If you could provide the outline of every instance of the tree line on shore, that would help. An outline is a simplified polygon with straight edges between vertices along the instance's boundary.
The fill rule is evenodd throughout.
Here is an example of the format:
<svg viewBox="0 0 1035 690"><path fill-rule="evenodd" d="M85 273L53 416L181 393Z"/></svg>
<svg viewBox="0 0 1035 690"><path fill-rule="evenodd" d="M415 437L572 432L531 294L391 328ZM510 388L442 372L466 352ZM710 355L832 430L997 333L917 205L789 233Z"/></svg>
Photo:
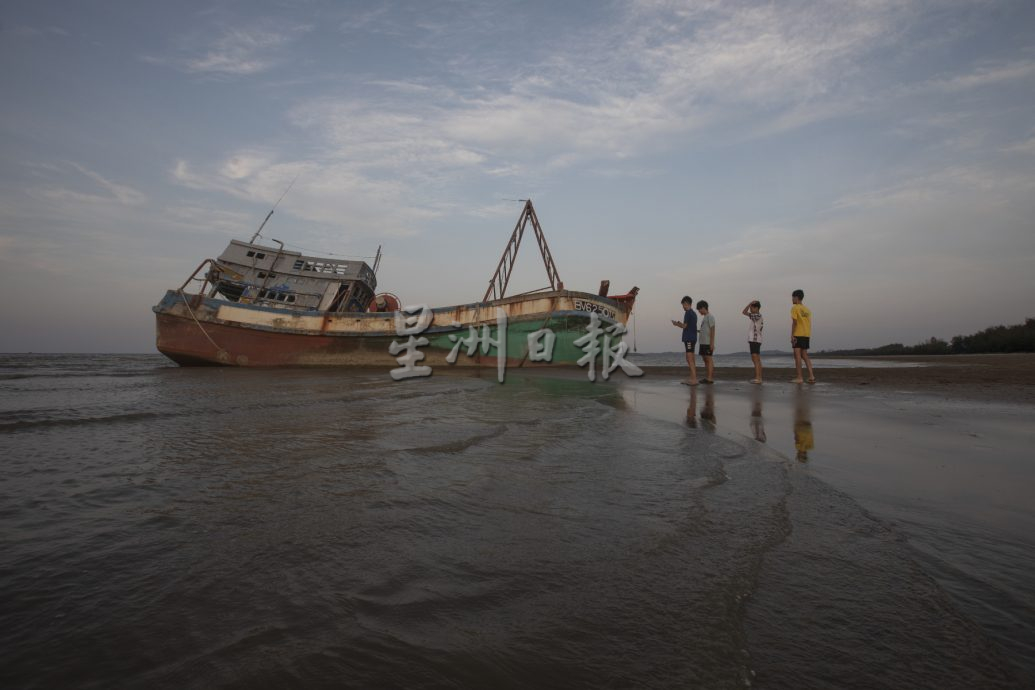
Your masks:
<svg viewBox="0 0 1035 690"><path fill-rule="evenodd" d="M949 341L933 337L926 341L910 346L894 343L874 348L866 348L826 351L821 354L861 356L977 354L1023 352L1035 352L1035 318L1027 318L1024 323L1010 326L993 326L968 336L956 335Z"/></svg>

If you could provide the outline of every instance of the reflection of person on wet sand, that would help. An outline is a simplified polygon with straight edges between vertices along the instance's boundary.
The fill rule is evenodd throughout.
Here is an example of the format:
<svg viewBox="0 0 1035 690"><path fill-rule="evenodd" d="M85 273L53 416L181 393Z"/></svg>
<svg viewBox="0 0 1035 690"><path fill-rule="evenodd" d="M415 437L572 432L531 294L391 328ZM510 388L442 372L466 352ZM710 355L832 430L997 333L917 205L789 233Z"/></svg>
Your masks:
<svg viewBox="0 0 1035 690"><path fill-rule="evenodd" d="M702 420L703 420L708 424L708 428L714 429L716 422L714 407L714 396L713 389L710 388L706 389L704 405L700 415Z"/></svg>
<svg viewBox="0 0 1035 690"><path fill-rule="evenodd" d="M691 388L690 401L686 413L686 420L688 426L695 429L698 427L697 420L697 411L696 407L697 405L696 396L697 392L695 388Z"/></svg>
<svg viewBox="0 0 1035 690"><path fill-rule="evenodd" d="M700 418L704 423L705 429L714 430L716 422L714 407L714 394L709 388L706 393L703 408L700 413ZM698 428L697 413L697 389L691 389L690 399L686 414L687 425L694 429Z"/></svg>
<svg viewBox="0 0 1035 690"><path fill-rule="evenodd" d="M794 437L796 452L796 459L801 462L808 462L808 452L814 448L814 440L809 401L807 392L799 391L796 397L794 416Z"/></svg>
<svg viewBox="0 0 1035 690"><path fill-rule="evenodd" d="M762 414L762 390L755 387L752 391L752 405L749 424L754 438L757 442L765 443L767 439Z"/></svg>

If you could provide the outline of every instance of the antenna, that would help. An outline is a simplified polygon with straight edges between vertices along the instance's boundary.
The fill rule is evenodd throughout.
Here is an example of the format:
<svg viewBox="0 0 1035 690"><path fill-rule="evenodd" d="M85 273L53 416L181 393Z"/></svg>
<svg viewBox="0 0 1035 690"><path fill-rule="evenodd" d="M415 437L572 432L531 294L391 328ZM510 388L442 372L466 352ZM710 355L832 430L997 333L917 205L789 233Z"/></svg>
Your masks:
<svg viewBox="0 0 1035 690"><path fill-rule="evenodd" d="M374 264L372 269L374 274L376 275L382 256L382 247L383 246L379 245L377 251L376 256L374 260Z"/></svg>
<svg viewBox="0 0 1035 690"><path fill-rule="evenodd" d="M249 242L254 243L261 235L261 231L272 216L276 208L297 180L300 173L298 173L282 194L264 220L260 225L258 229Z"/></svg>

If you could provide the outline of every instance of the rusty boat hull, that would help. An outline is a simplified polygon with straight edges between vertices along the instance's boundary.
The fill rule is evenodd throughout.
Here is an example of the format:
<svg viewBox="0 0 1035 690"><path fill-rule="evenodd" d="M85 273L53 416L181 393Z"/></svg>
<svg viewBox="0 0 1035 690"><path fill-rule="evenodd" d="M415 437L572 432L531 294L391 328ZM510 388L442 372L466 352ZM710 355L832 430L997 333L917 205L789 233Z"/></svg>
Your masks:
<svg viewBox="0 0 1035 690"><path fill-rule="evenodd" d="M344 313L309 311L288 311L272 307L228 301L171 289L155 307L158 350L181 366L287 367L397 367L397 358L390 352L393 342L406 343L408 336L399 334L395 313ZM585 355L585 346L575 345L595 322L601 330L628 323L634 299L613 298L565 290L551 290L484 302L431 309L431 323L418 334L429 342L418 349L424 356L420 365L451 367L498 367L498 349L493 346L469 356L462 348L452 364L446 361L459 339L488 326L493 338L498 338L499 309L506 317L506 367L574 365ZM532 361L529 336L546 328L556 337L549 362ZM619 329L612 329L611 344L620 341Z"/></svg>

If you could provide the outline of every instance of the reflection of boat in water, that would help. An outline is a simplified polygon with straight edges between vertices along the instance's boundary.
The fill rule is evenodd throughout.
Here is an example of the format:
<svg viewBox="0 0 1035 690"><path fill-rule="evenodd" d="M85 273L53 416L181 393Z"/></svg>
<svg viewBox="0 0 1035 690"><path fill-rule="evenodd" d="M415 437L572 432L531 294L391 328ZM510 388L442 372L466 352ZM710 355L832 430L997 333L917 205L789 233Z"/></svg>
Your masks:
<svg viewBox="0 0 1035 690"><path fill-rule="evenodd" d="M287 250L255 243L258 232L251 242L232 241L218 259L205 260L179 289L169 290L155 308L158 350L181 365L274 366L392 366L395 361L388 348L400 337L396 318L401 302L391 293L376 294L380 249L372 267L364 261L321 258ZM551 364L574 364L586 351L573 343L585 335L594 313L603 328L627 323L639 288L624 295L608 296L608 280L596 294L564 290L530 200L526 204L482 301L431 309L431 323L420 334L430 342L421 348L426 365L444 364L456 341L472 328L497 327L497 308L505 313L507 365L524 366L547 363L529 361L529 336L546 328L555 334ZM504 296L522 236L531 223L547 272L550 287L509 297ZM457 357L456 365L498 366L494 345L470 357ZM191 283L201 283L189 293Z"/></svg>

